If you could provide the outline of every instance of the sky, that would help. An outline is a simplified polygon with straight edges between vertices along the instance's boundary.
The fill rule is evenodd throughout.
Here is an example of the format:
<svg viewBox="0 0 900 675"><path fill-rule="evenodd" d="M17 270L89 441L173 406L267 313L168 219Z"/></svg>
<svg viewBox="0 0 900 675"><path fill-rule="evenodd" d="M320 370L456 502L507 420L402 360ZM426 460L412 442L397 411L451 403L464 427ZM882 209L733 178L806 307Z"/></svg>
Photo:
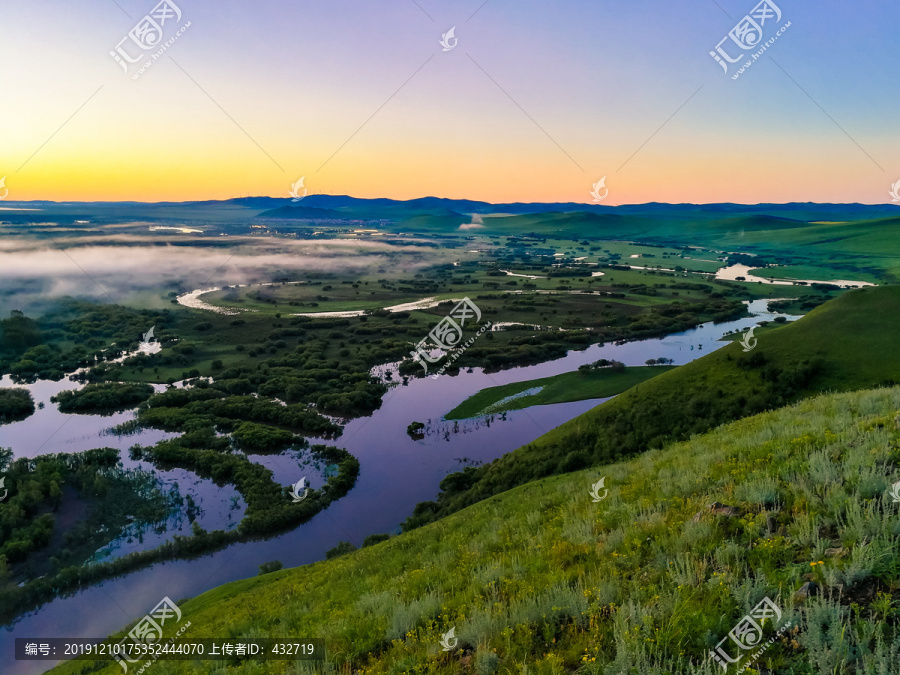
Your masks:
<svg viewBox="0 0 900 675"><path fill-rule="evenodd" d="M260 0L250 3L179 0L160 5L154 0L6 0L0 25L0 180L0 198L12 201L188 201L262 195L286 197L300 177L307 193L403 199L430 196L504 202L555 201L615 204L655 202L891 202L892 185L900 182L896 26L900 21L900 6L893 3L779 0L760 7L755 0L566 0L565 4L531 0ZM718 47L735 62L726 72L709 53ZM728 34L739 25L750 25L741 47ZM142 45L128 36L139 25L151 26ZM738 70L764 42L769 46L743 73ZM148 47L159 35L144 16L155 17L163 40ZM150 55L167 45L155 62Z"/></svg>

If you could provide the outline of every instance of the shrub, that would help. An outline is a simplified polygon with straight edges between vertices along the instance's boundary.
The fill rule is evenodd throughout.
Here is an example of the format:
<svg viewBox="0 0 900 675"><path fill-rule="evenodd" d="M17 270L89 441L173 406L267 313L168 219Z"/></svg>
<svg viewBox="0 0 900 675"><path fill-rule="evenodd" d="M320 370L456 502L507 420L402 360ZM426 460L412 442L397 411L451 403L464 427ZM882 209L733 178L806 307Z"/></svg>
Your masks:
<svg viewBox="0 0 900 675"><path fill-rule="evenodd" d="M258 575L262 575L277 571L282 569L283 565L281 561L270 561L259 565L259 571Z"/></svg>
<svg viewBox="0 0 900 675"><path fill-rule="evenodd" d="M492 675L499 668L499 658L497 654L491 651L478 650L475 660L475 668L477 675Z"/></svg>
<svg viewBox="0 0 900 675"><path fill-rule="evenodd" d="M346 541L340 541L336 546L326 552L326 559L332 559L357 550L357 547L351 543Z"/></svg>
<svg viewBox="0 0 900 675"><path fill-rule="evenodd" d="M363 540L362 547L363 548L374 545L383 541L386 541L391 538L389 534L382 533L380 534L373 534L368 536Z"/></svg>

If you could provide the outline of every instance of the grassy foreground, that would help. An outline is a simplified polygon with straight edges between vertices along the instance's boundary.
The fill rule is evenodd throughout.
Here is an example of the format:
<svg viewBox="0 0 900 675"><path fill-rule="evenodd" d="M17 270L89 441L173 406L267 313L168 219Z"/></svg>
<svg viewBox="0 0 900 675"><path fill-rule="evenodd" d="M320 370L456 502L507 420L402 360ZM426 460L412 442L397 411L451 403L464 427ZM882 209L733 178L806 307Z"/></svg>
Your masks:
<svg viewBox="0 0 900 675"><path fill-rule="evenodd" d="M641 366L627 368L621 372L615 372L610 369L599 369L587 372L574 371L554 376L486 388L468 398L446 415L445 419L452 420L470 418L476 416L526 408L531 406L576 401L614 396L636 385L671 369L665 366ZM504 400L535 388L541 388L538 392L508 400Z"/></svg>
<svg viewBox="0 0 900 675"><path fill-rule="evenodd" d="M158 675L182 673L287 674L319 672L372 673L580 673L670 675L723 672L705 656L765 596L776 603L791 627L770 645L749 672L895 674L900 655L897 602L900 597L900 507L886 491L900 476L900 387L824 396L727 425L705 435L602 468L555 476L508 491L439 521L337 559L225 585L180 604L190 628L183 637L316 636L327 640L331 660L323 663L245 662L225 669L220 662L157 662L152 669ZM440 636L453 627L460 641L452 651L441 651ZM609 495L595 504L588 491L601 476ZM55 675L74 675L90 664L75 662L53 669ZM807 580L817 583L818 591L803 599L794 594ZM96 672L113 674L122 670L112 662ZM733 508L717 513L706 507L716 502ZM765 623L765 639L775 635L775 626Z"/></svg>

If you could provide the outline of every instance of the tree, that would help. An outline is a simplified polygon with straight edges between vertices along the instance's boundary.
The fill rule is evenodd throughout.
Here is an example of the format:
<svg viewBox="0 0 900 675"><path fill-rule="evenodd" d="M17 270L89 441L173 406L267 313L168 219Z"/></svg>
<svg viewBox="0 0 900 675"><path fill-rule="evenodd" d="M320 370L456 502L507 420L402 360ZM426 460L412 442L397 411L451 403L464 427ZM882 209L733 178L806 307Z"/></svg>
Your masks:
<svg viewBox="0 0 900 675"><path fill-rule="evenodd" d="M22 388L7 388L5 389L0 389L0 423L20 420L30 416L35 410L33 399L29 391Z"/></svg>
<svg viewBox="0 0 900 675"><path fill-rule="evenodd" d="M258 575L262 575L277 571L283 569L283 565L281 561L272 561L266 562L260 565Z"/></svg>
<svg viewBox="0 0 900 675"><path fill-rule="evenodd" d="M351 543L346 541L340 541L336 546L326 552L326 559L332 559L357 550L357 547Z"/></svg>

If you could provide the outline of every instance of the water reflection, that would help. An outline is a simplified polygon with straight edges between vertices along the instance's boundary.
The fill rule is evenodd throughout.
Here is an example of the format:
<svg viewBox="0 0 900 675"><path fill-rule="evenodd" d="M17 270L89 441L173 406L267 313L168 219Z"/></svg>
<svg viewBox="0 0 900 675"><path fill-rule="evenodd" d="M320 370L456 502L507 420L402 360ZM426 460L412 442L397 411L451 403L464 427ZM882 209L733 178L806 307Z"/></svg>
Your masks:
<svg viewBox="0 0 900 675"><path fill-rule="evenodd" d="M748 303L753 316L716 325L711 323L668 337L623 344L595 345L550 362L492 373L477 368L438 378L417 378L389 390L380 409L369 416L351 420L334 444L345 448L360 461L360 477L350 493L300 527L271 539L237 544L195 560L160 563L54 601L22 619L11 629L0 633L0 653L11 654L15 637L64 636L104 636L139 617L158 602L161 595L177 598L193 596L226 582L256 575L260 564L279 559L287 568L322 560L326 551L343 539L359 545L368 534L395 531L418 502L434 499L442 478L464 466L489 462L525 444L608 399L603 399L538 406L485 418L455 422L442 421L444 415L468 397L486 387L551 376L603 358L619 360L628 365L643 365L647 359L667 357L680 366L726 345L718 339L726 333L745 329L784 314L766 312L766 299ZM251 459L271 469L277 481L287 487L306 474L313 487L319 487L324 479L313 465L304 465L305 453L292 450L276 455L251 455ZM108 427L110 418L85 418L87 424L68 422L63 430L56 430L43 453L58 444L84 448L101 446L99 430ZM46 430L41 439L26 439L20 430L0 426L0 445L13 447L18 457L48 443ZM3 669L13 675L32 675L44 671L44 666L20 662ZM406 433L410 422L429 420L428 432L416 441ZM231 505L228 497L217 504L204 502L204 510L228 514ZM396 364L387 364L376 371L392 370L396 379ZM73 443L73 428L80 437Z"/></svg>

